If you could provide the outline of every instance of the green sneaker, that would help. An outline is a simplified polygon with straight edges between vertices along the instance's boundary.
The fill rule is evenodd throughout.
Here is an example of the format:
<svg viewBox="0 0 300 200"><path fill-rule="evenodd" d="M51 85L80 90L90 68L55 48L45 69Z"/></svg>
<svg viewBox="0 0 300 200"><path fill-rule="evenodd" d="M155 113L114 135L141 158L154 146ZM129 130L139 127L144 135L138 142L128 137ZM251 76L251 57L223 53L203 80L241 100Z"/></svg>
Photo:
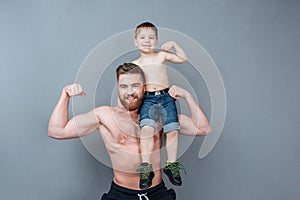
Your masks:
<svg viewBox="0 0 300 200"><path fill-rule="evenodd" d="M137 169L137 172L140 172L140 184L139 184L141 189L145 189L149 188L152 184L152 180L154 176L154 173L152 168L152 164L145 162L144 162L140 164Z"/></svg>
<svg viewBox="0 0 300 200"><path fill-rule="evenodd" d="M180 169L184 170L184 171L186 175L186 172L182 164L177 161L173 162L168 162L167 160L166 165L163 170L166 175L168 176L169 180L173 185L180 186L182 185L182 181L181 176L179 171Z"/></svg>

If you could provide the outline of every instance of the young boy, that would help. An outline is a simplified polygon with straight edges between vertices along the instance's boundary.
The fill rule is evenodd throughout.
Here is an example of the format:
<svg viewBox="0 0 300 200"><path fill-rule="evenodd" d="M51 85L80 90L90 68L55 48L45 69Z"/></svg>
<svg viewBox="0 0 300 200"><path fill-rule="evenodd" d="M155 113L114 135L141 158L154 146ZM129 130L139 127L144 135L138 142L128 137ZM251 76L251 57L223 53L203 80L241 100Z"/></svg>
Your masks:
<svg viewBox="0 0 300 200"><path fill-rule="evenodd" d="M140 117L141 137L140 142L141 148L142 162L138 167L137 171L140 172L140 187L142 190L151 186L154 175L151 163L151 153L153 149L153 136L156 126L156 122L160 119L162 123L164 133L166 133L166 147L168 160L163 170L168 177L171 183L175 185L180 186L182 182L179 170L184 168L180 163L176 161L178 145L178 131L180 128L178 121L177 112L175 101L169 94L169 84L166 66L167 61L174 63L182 63L187 61L187 57L182 49L173 41L169 41L162 45L162 51L157 52L156 48L158 44L158 39L157 28L151 22L144 22L136 27L134 44L140 50L140 57L133 62L141 67L145 74L146 81L143 105L140 110ZM168 52L173 48L175 53Z"/></svg>

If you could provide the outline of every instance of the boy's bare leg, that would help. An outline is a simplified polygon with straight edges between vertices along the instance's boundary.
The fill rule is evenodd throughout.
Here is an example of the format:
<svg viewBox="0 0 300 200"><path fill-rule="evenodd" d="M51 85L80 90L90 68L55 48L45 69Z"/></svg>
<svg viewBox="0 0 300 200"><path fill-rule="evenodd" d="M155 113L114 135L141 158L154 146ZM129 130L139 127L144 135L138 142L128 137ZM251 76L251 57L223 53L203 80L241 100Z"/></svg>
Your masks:
<svg viewBox="0 0 300 200"><path fill-rule="evenodd" d="M178 148L178 130L174 130L167 133L166 134L166 149L167 153L168 161L171 162L171 163L176 161Z"/></svg>
<svg viewBox="0 0 300 200"><path fill-rule="evenodd" d="M177 161L176 160L177 156L178 144L178 130L174 130L169 132L166 134L166 147L168 159L166 165L163 170L164 172L168 177L171 183L177 186L181 186L182 184L182 182L179 170L182 169L184 169L182 165L182 164Z"/></svg>
<svg viewBox="0 0 300 200"><path fill-rule="evenodd" d="M142 162L138 167L137 171L141 172L140 173L140 187L141 189L145 189L149 188L152 184L152 180L154 176L154 173L152 168L152 164L150 163L151 155L151 154L153 150L154 143L154 139L153 137L155 129L153 127L149 126L145 126L141 128L141 135L140 140L141 154Z"/></svg>
<svg viewBox="0 0 300 200"><path fill-rule="evenodd" d="M150 163L151 154L153 149L154 139L153 140L154 131L155 131L153 127L149 126L145 126L141 128L141 136L140 140L141 152L142 162L145 162Z"/></svg>

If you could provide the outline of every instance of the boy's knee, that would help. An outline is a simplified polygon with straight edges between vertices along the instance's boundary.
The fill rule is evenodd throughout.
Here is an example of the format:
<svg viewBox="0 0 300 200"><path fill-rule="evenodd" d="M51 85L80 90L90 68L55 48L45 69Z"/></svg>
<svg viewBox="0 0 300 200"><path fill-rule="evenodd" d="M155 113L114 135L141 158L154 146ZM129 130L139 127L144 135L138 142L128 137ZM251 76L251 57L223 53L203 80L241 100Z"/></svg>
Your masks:
<svg viewBox="0 0 300 200"><path fill-rule="evenodd" d="M145 136L153 136L154 135L154 131L155 131L154 127L150 126L143 126L141 129L141 133L142 137Z"/></svg>
<svg viewBox="0 0 300 200"><path fill-rule="evenodd" d="M168 138L174 138L178 136L178 130L175 130L171 131L167 133L166 133Z"/></svg>

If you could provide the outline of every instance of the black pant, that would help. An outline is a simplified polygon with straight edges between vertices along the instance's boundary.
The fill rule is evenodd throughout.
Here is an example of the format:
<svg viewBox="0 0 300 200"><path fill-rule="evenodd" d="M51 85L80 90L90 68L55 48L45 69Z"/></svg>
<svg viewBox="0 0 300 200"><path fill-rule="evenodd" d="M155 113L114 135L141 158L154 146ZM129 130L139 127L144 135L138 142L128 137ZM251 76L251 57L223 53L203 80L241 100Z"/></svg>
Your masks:
<svg viewBox="0 0 300 200"><path fill-rule="evenodd" d="M176 194L174 190L170 189L168 190L165 186L164 182L162 181L159 185L155 186L155 187L144 190L133 190L122 187L112 182L111 187L109 192L104 194L101 199L102 200L175 200L176 198Z"/></svg>

